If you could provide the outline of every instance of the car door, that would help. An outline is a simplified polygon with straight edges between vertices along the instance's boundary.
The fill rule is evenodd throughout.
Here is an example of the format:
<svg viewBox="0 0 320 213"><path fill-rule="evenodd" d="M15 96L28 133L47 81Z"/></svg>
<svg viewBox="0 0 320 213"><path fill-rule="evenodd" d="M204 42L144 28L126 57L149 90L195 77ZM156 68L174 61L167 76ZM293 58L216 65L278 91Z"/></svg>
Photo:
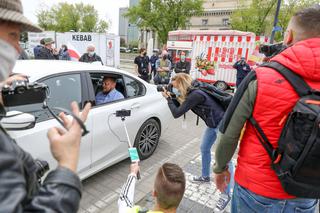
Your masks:
<svg viewBox="0 0 320 213"><path fill-rule="evenodd" d="M57 164L51 154L49 142L47 138L47 132L49 128L56 126L61 126L52 116L48 111L41 108L43 104L35 104L31 105L28 105L11 108L8 110L15 110L32 113L36 116L37 120L35 127L31 129L22 131L14 131L9 133L16 139L19 146L30 153L33 157L48 161L51 169L56 168ZM84 82L80 73L66 73L48 77L44 79L40 79L39 82L45 83L49 88L49 93L47 101L48 106L53 107L61 107L70 110L70 102L75 101L81 106L83 106L83 99L84 87L82 82ZM91 163L91 135L90 133L85 136L82 139L80 151L80 157L78 166L78 170L80 173L88 168ZM86 124L87 129L91 131L92 120L89 114ZM60 112L54 110L55 114Z"/></svg>
<svg viewBox="0 0 320 213"><path fill-rule="evenodd" d="M92 131L93 135L92 152L92 170L96 171L113 164L127 157L127 143L124 129L123 124L121 118L115 116L116 110L127 109L131 109L126 99L120 100L95 106L93 106L90 112L92 119ZM95 100L95 93L94 87L91 83L91 92L92 100ZM98 74L99 74L99 71L90 73ZM107 73L100 73L102 75ZM109 74L115 74L110 72Z"/></svg>

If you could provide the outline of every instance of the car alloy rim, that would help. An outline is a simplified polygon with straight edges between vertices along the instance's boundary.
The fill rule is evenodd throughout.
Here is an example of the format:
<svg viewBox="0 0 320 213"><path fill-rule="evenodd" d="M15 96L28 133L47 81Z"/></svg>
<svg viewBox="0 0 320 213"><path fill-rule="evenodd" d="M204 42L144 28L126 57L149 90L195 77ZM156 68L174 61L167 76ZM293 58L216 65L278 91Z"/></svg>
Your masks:
<svg viewBox="0 0 320 213"><path fill-rule="evenodd" d="M158 130L156 126L152 124L147 124L149 125L146 125L141 134L139 142L139 149L142 155L147 155L151 154L154 150L156 148L159 136Z"/></svg>

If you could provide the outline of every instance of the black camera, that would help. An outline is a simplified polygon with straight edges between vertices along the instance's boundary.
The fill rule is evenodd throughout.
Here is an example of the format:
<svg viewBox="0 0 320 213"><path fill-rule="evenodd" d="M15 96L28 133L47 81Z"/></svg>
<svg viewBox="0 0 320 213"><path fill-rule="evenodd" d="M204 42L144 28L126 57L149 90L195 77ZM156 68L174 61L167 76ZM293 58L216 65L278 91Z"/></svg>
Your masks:
<svg viewBox="0 0 320 213"><path fill-rule="evenodd" d="M168 93L169 91L172 98L176 98L176 94L174 93L173 92L173 85L171 84L167 84L169 85L158 85L157 87L157 91L160 92L164 92L164 89L168 91Z"/></svg>
<svg viewBox="0 0 320 213"><path fill-rule="evenodd" d="M2 89L2 96L4 104L4 106L10 107L11 106L27 105L28 104L43 103L44 101L47 97L48 86L42 83L30 83L27 81L15 81L10 85L5 85Z"/></svg>
<svg viewBox="0 0 320 213"><path fill-rule="evenodd" d="M173 85L171 84L167 84L169 85L158 85L157 87L157 91L160 92L164 92L164 89L171 93L172 93L172 91Z"/></svg>
<svg viewBox="0 0 320 213"><path fill-rule="evenodd" d="M283 43L278 43L276 44L270 44L272 45L266 44L261 44L259 47L259 52L263 54L267 57L272 57L278 54L287 48L286 47Z"/></svg>
<svg viewBox="0 0 320 213"><path fill-rule="evenodd" d="M43 160L37 159L35 159L36 169L36 175L38 180L40 180L50 168L48 162Z"/></svg>

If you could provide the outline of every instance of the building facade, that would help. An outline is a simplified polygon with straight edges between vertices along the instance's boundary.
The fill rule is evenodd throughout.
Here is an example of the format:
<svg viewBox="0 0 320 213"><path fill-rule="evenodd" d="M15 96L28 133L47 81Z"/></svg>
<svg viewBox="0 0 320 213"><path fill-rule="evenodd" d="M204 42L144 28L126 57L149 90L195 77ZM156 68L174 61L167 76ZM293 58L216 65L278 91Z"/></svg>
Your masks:
<svg viewBox="0 0 320 213"><path fill-rule="evenodd" d="M126 14L128 10L128 8L126 7L124 8L120 8L119 11L119 28L118 33L120 37L121 38L125 40L125 43L128 43L128 27L129 23L127 18L124 17L124 14Z"/></svg>
<svg viewBox="0 0 320 213"><path fill-rule="evenodd" d="M123 8L120 8L119 11L119 29L118 31L121 38L125 39L126 43L126 44L130 44L132 42L138 42L140 38L140 31L138 27L137 27L135 23L130 23L128 19L129 18L124 17L124 14L127 13L128 9L127 7ZM130 0L129 3L129 8L134 6L138 4L139 2L139 0Z"/></svg>
<svg viewBox="0 0 320 213"><path fill-rule="evenodd" d="M240 3L241 0L205 0L203 5L204 11L200 16L194 16L190 18L188 25L188 29L193 30L226 30L230 29L230 17L233 11L237 8ZM246 1L250 2L252 1L248 0Z"/></svg>

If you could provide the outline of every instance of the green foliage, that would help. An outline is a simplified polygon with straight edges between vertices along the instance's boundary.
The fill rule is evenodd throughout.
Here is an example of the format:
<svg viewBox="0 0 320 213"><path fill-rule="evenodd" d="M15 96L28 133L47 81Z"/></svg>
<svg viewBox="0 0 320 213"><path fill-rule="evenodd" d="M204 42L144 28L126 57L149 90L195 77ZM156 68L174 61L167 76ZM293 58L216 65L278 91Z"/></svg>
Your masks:
<svg viewBox="0 0 320 213"><path fill-rule="evenodd" d="M203 0L140 0L139 4L129 9L125 16L129 18L129 22L136 24L141 29L145 28L150 29L157 32L159 39L162 44L166 43L169 31L180 29L185 29L188 20L191 16L199 14L203 11Z"/></svg>
<svg viewBox="0 0 320 213"><path fill-rule="evenodd" d="M244 31L253 32L258 35L266 35L270 36L272 31L275 13L278 0L263 0L265 1L257 0L252 0L251 4L248 6L245 1L240 2L240 6L231 16L231 25L232 29L237 30ZM317 3L317 0L282 0L281 8L280 8L278 25L284 32L286 28L290 19L297 10L307 7ZM280 41L283 37L283 32L277 32L275 36L275 40Z"/></svg>
<svg viewBox="0 0 320 213"><path fill-rule="evenodd" d="M134 48L138 48L139 42L140 41L131 41L131 43L130 41L128 45L130 49Z"/></svg>
<svg viewBox="0 0 320 213"><path fill-rule="evenodd" d="M103 20L99 20L97 10L91 5L84 5L83 3L75 4L70 4L66 3L60 3L51 7L49 10L43 9L38 11L37 15L39 26L46 30L61 32L66 32L72 30L76 32L105 32L108 27L108 23Z"/></svg>

